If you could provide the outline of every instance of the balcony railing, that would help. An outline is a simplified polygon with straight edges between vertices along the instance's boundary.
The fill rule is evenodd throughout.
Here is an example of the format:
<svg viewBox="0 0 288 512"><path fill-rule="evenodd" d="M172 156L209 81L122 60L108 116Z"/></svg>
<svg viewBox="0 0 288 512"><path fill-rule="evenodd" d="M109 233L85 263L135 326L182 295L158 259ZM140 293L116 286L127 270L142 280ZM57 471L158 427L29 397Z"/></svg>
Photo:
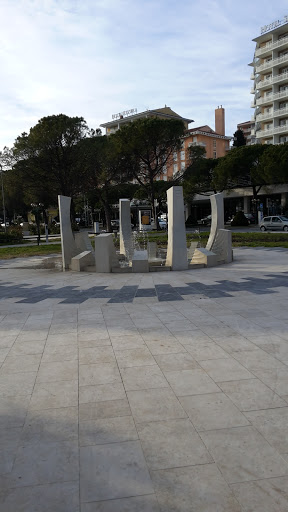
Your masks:
<svg viewBox="0 0 288 512"><path fill-rule="evenodd" d="M256 105L258 106L271 103L272 102L279 99L287 97L288 99L288 90L286 90L284 91L278 92L270 95L266 97L262 97L258 99L256 99Z"/></svg>
<svg viewBox="0 0 288 512"><path fill-rule="evenodd" d="M271 68L280 64L284 63L288 61L288 54L284 55L275 59L272 59L267 62L263 63L264 64L258 65L256 63L256 73L259 73L264 70L267 69Z"/></svg>
<svg viewBox="0 0 288 512"><path fill-rule="evenodd" d="M288 82L288 72L285 72L267 79L259 81L258 85L257 83L257 88L259 88L259 89L279 82L287 80Z"/></svg>
<svg viewBox="0 0 288 512"><path fill-rule="evenodd" d="M268 50L272 50L280 47L288 43L288 36L286 37L281 39L274 42L267 43L266 45L261 47L256 50L255 55L256 57L260 56Z"/></svg>
<svg viewBox="0 0 288 512"><path fill-rule="evenodd" d="M271 129L257 131L257 138L260 138L272 136L275 134L284 133L288 133L288 122L287 124L282 126L274 127Z"/></svg>
<svg viewBox="0 0 288 512"><path fill-rule="evenodd" d="M274 115L273 112L274 112L272 108L271 111L272 112L259 114L257 115L256 113L256 120L257 122L266 120L273 119Z"/></svg>

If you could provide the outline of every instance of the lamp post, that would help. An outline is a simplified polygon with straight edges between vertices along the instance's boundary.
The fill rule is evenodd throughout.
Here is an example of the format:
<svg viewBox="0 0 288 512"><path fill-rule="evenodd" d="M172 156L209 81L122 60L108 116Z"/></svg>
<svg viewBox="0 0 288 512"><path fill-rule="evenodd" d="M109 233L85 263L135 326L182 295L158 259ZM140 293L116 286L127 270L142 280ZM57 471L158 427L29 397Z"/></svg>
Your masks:
<svg viewBox="0 0 288 512"><path fill-rule="evenodd" d="M3 174L3 170L2 165L0 162L1 177L1 181L2 197L3 213L4 229L6 233L6 218L5 201L4 191Z"/></svg>

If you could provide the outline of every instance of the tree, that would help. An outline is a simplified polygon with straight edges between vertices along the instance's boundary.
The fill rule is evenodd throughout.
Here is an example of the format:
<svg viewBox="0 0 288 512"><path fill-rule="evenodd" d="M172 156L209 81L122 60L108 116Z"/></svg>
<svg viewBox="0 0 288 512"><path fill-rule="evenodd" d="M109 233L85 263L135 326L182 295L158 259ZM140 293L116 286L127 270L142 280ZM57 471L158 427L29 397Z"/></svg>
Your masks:
<svg viewBox="0 0 288 512"><path fill-rule="evenodd" d="M120 192L119 186L128 182L129 178L123 156L118 141L113 134L109 136L94 136L81 141L79 144L79 151L80 151L84 185L83 189L95 202L99 201L104 210L106 222L106 229L111 232L111 205L117 196Z"/></svg>
<svg viewBox="0 0 288 512"><path fill-rule="evenodd" d="M247 145L246 144L246 139L242 130L240 129L239 129L234 133L233 137L234 137L233 147L238 147Z"/></svg>
<svg viewBox="0 0 288 512"><path fill-rule="evenodd" d="M246 146L236 148L230 151L226 156L219 158L218 163L214 171L214 182L218 190L231 189L238 187L252 187L253 197L255 201L262 187L270 183L270 181L266 179L264 172L266 151L269 146L265 145L257 144L256 145Z"/></svg>
<svg viewBox="0 0 288 512"><path fill-rule="evenodd" d="M216 159L206 159L206 149L200 146L191 146L189 149L189 158L190 162L183 175L183 187L185 199L192 200L195 194L210 195L212 191L215 193L217 192L213 179L214 173L214 168L216 167L218 160Z"/></svg>
<svg viewBox="0 0 288 512"><path fill-rule="evenodd" d="M123 156L123 160L132 177L144 188L153 208L155 197L155 180L173 163L173 155L180 150L185 128L182 120L168 120L154 117L150 118L140 119L125 125L114 136L119 142ZM156 209L155 209L155 219L157 222Z"/></svg>
<svg viewBox="0 0 288 512"><path fill-rule="evenodd" d="M14 162L13 168L17 171L22 178L22 182L29 190L30 195L38 202L39 200L47 205L56 202L58 194L73 196L81 190L83 183L81 173L81 163L79 157L79 142L92 134L85 121L82 117L69 117L62 114L42 118L29 132L17 137L11 152Z"/></svg>

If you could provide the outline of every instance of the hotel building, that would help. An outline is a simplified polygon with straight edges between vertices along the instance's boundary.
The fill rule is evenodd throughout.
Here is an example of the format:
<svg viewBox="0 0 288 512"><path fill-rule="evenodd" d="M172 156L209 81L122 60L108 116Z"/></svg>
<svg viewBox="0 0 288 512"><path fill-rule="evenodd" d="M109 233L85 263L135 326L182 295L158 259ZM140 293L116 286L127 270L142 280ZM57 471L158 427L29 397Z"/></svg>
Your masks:
<svg viewBox="0 0 288 512"><path fill-rule="evenodd" d="M256 43L254 59L250 65L254 68L251 77L254 83L251 93L255 96L251 106L255 109L254 113L253 122L255 122L255 131L256 143L267 144L276 144L283 143L288 141L288 15L281 20L276 21L261 28L261 35L252 40Z"/></svg>

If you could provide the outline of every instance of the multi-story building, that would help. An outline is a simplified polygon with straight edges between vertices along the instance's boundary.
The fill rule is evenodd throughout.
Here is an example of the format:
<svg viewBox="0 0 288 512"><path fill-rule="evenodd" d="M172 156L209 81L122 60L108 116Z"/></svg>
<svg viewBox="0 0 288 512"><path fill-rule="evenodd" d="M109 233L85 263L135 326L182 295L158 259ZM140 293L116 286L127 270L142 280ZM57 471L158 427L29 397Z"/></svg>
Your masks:
<svg viewBox="0 0 288 512"><path fill-rule="evenodd" d="M246 145L251 145L255 143L255 123L253 118L253 121L248 121L237 124L237 130L242 130L244 136L246 140Z"/></svg>
<svg viewBox="0 0 288 512"><path fill-rule="evenodd" d="M192 146L199 146L204 148L206 153L205 158L218 158L226 155L230 148L230 143L231 137L225 136L225 111L222 106L215 109L215 131L207 125L194 128L187 130L184 137L181 150L177 153L174 154L173 163L168 166L167 175L165 173L161 178L165 180L165 181L179 172L183 171L189 164L189 148Z"/></svg>
<svg viewBox="0 0 288 512"><path fill-rule="evenodd" d="M288 141L288 16L285 16L282 20L278 20L261 28L261 35L252 40L256 42L256 47L253 62L249 65L253 66L253 72L251 78L254 83L251 93L255 96L251 106L255 108L254 117L256 142L264 144L278 144Z"/></svg>

